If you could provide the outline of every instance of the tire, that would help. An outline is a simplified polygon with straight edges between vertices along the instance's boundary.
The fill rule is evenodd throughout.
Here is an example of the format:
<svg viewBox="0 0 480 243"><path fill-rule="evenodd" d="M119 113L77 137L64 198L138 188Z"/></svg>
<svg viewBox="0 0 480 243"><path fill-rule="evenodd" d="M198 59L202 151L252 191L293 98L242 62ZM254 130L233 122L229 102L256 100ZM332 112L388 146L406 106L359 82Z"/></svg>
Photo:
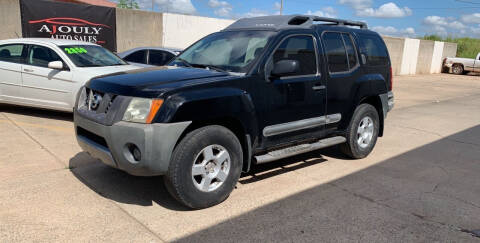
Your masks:
<svg viewBox="0 0 480 243"><path fill-rule="evenodd" d="M189 132L180 142L174 150L167 174L164 178L165 185L170 194L178 201L189 208L196 209L200 209L210 207L218 204L226 200L234 188L240 176L243 162L243 157L241 144L235 134L228 129L224 127L216 125L210 125ZM207 185L208 179L211 179L211 183Z"/></svg>
<svg viewBox="0 0 480 243"><path fill-rule="evenodd" d="M462 65L458 64L454 64L452 67L452 73L457 75L461 75L464 74L464 69Z"/></svg>
<svg viewBox="0 0 480 243"><path fill-rule="evenodd" d="M374 147L376 143L378 137L379 129L379 116L377 110L372 105L368 104L361 104L356 108L348 128L347 128L345 136L347 140L346 143L340 145L340 150L346 155L351 158L355 159L359 159L364 158L370 154ZM370 135L359 141L360 126L364 127L361 134L366 135L364 134ZM373 124L370 127L369 124Z"/></svg>

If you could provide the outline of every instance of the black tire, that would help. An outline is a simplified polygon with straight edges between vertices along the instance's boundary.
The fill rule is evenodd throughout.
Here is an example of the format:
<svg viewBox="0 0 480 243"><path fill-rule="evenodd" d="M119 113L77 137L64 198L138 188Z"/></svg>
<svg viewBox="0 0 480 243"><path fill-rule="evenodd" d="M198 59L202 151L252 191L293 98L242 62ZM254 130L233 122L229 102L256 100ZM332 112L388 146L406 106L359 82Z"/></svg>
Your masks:
<svg viewBox="0 0 480 243"><path fill-rule="evenodd" d="M454 64L452 67L452 73L457 75L461 75L465 73L464 70L463 66L459 64Z"/></svg>
<svg viewBox="0 0 480 243"><path fill-rule="evenodd" d="M340 145L340 150L346 155L351 158L355 159L359 159L364 158L370 154L374 147L376 143L378 137L379 129L379 116L377 110L372 105L368 104L360 104L355 110L354 114L348 127L346 131L345 136L347 140L346 143ZM358 136L357 132L362 122L362 120L367 117L369 117L373 123L373 132L368 144L362 143L362 147L357 141L359 137Z"/></svg>
<svg viewBox="0 0 480 243"><path fill-rule="evenodd" d="M226 200L234 188L239 178L241 173L243 157L241 144L235 134L225 127L216 125L209 125L189 132L180 142L174 150L167 174L163 177L167 189L174 198L185 206L195 209L200 209L210 207L218 204ZM197 187L192 176L192 167L198 159L197 155L202 156L201 151L212 145L218 146L227 151L230 157L230 164L226 179L214 191L203 191ZM202 182L204 177L200 176L201 180ZM204 161L206 159L199 159Z"/></svg>

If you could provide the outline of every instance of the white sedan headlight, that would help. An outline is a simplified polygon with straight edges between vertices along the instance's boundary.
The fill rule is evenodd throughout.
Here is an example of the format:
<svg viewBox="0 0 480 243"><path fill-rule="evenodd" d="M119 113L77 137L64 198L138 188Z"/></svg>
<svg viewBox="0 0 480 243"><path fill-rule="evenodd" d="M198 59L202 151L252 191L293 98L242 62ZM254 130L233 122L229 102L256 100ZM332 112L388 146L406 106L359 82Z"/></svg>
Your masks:
<svg viewBox="0 0 480 243"><path fill-rule="evenodd" d="M159 99L134 98L132 98L125 112L122 120L124 121L142 123L151 123L153 120L157 112L163 103L163 100Z"/></svg>

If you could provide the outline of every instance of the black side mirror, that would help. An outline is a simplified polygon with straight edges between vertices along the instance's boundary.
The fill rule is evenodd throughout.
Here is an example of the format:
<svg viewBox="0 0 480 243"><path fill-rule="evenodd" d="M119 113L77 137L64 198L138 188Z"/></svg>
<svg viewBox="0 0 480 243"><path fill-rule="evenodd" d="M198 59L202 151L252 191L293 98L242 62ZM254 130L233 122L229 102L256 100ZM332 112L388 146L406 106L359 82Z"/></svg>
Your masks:
<svg viewBox="0 0 480 243"><path fill-rule="evenodd" d="M283 60L276 62L271 73L271 76L276 77L280 77L289 75L294 74L300 71L300 65L298 61L296 60Z"/></svg>

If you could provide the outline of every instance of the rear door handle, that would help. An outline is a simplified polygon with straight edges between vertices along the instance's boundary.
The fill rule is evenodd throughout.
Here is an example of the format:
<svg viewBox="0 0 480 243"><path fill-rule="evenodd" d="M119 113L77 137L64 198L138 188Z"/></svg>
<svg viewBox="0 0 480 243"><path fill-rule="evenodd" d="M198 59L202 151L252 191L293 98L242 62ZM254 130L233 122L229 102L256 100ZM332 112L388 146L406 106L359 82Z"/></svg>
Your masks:
<svg viewBox="0 0 480 243"><path fill-rule="evenodd" d="M324 85L316 85L318 86L313 86L313 88L311 88L315 91L318 91L326 89L326 86Z"/></svg>
<svg viewBox="0 0 480 243"><path fill-rule="evenodd" d="M31 69L26 69L25 67L24 71L27 72L33 72L35 70Z"/></svg>

